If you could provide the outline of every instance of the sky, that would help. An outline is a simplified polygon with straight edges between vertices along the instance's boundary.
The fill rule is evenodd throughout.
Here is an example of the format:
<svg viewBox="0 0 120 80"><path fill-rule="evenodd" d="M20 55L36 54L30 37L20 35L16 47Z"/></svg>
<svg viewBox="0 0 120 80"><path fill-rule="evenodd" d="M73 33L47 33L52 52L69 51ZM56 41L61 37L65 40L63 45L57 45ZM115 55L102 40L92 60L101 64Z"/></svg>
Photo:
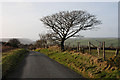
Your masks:
<svg viewBox="0 0 120 80"><path fill-rule="evenodd" d="M96 26L100 28L98 29L97 29L89 31L80 31L79 34L85 37L118 37L118 3L116 2L3 2L5 3L1 3L1 10L0 21L3 23L0 23L2 27L2 35L0 35L0 38L27 38L32 40L36 40L39 39L39 35L37 34L44 34L48 32L43 24L39 19L45 16L60 12L60 11L64 11L81 10L85 10L89 13L96 15L98 19L102 21L102 23L103 24Z"/></svg>

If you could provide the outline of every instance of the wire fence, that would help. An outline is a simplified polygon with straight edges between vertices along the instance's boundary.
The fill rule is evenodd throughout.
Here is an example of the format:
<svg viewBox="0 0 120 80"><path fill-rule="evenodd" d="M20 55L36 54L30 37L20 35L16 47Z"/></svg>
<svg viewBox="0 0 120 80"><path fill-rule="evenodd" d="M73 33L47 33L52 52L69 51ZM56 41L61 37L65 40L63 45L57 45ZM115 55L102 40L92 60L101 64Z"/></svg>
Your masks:
<svg viewBox="0 0 120 80"><path fill-rule="evenodd" d="M103 42L99 42L98 45L99 46L97 46L90 42L88 42L88 46L80 45L80 42L77 42L77 46L72 45L74 46L72 47L68 46L70 45L65 45L65 48L68 50L75 50L76 52L80 52L84 54L85 53L89 54L96 57L100 57L104 59L105 60L111 57L116 56L120 56L119 48L117 48L111 47L113 48L104 46L106 45L104 41Z"/></svg>

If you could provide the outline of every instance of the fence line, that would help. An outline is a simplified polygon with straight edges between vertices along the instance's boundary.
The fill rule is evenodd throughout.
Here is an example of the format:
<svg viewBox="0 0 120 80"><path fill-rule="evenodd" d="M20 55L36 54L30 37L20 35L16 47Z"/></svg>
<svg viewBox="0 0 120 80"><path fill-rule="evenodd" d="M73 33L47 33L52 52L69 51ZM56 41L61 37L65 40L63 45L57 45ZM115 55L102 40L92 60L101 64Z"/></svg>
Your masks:
<svg viewBox="0 0 120 80"><path fill-rule="evenodd" d="M96 46L89 41L88 44L87 48L88 46L88 52L91 56L92 52L91 54L91 49L94 47L97 51L98 55L99 58L100 56L100 52L102 49L103 53L103 59L106 60L106 56L105 51L106 50L110 48L105 48L105 42L99 42L100 45L98 46ZM77 42L77 52L82 51L84 54L84 49L86 48L81 47L80 42ZM119 52L119 50L117 48L114 55L117 56ZM93 47L91 47L92 45ZM101 47L101 45L102 45L102 46ZM112 50L112 49L111 48L111 50ZM114 48L114 50L115 50L115 49Z"/></svg>

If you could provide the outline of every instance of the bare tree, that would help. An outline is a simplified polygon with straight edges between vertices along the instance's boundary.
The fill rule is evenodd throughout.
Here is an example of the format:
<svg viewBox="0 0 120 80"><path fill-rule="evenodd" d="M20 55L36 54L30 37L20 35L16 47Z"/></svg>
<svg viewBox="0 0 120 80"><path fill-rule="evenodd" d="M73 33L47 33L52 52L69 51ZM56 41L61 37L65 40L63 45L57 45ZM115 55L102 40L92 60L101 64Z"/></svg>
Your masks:
<svg viewBox="0 0 120 80"><path fill-rule="evenodd" d="M47 44L47 38L45 34L39 34L40 40L37 40L36 43L38 46L39 47L44 47L44 49Z"/></svg>
<svg viewBox="0 0 120 80"><path fill-rule="evenodd" d="M64 50L64 44L65 40L66 40L71 37L72 37L80 31L83 30L90 30L95 28L95 25L101 24L101 21L99 20L97 20L96 16L86 12L87 11L64 11L48 16L44 17L40 19L46 26L46 27L50 29L59 36L58 37L58 38L61 42L61 50Z"/></svg>
<svg viewBox="0 0 120 80"><path fill-rule="evenodd" d="M47 33L46 35L47 39L50 43L50 45L54 45L58 44L59 46L60 41L61 41L59 37L56 33Z"/></svg>
<svg viewBox="0 0 120 80"><path fill-rule="evenodd" d="M45 34L39 34L40 40L37 40L35 44L37 48L38 47L42 47L47 46L58 44L59 44L59 40L60 41L56 33L49 33Z"/></svg>

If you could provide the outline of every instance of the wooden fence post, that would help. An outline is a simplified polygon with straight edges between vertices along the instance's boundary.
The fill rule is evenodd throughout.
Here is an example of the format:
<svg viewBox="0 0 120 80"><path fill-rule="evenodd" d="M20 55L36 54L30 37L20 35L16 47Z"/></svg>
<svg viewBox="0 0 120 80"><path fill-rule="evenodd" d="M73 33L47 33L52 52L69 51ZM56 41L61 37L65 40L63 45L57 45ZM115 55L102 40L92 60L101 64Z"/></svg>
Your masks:
<svg viewBox="0 0 120 80"><path fill-rule="evenodd" d="M79 44L79 51L81 51L80 41Z"/></svg>
<svg viewBox="0 0 120 80"><path fill-rule="evenodd" d="M77 42L77 53L79 50L79 42Z"/></svg>
<svg viewBox="0 0 120 80"><path fill-rule="evenodd" d="M89 54L91 54L91 50L90 45L92 43L88 42Z"/></svg>
<svg viewBox="0 0 120 80"><path fill-rule="evenodd" d="M98 56L99 58L100 51L100 47L97 47Z"/></svg>
<svg viewBox="0 0 120 80"><path fill-rule="evenodd" d="M117 56L119 52L118 49L116 49L115 54L115 56Z"/></svg>
<svg viewBox="0 0 120 80"><path fill-rule="evenodd" d="M77 52L79 52L80 42L77 42L78 46L77 47Z"/></svg>
<svg viewBox="0 0 120 80"><path fill-rule="evenodd" d="M103 58L105 61L105 42L103 42Z"/></svg>

